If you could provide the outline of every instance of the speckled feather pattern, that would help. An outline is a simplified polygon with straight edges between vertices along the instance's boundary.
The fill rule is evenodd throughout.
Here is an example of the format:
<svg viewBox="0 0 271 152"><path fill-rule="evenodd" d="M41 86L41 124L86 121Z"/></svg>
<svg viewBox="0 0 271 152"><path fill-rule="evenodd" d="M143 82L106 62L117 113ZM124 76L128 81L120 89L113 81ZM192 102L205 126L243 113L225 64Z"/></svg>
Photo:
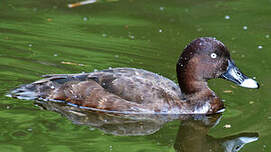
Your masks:
<svg viewBox="0 0 271 152"><path fill-rule="evenodd" d="M141 112L152 113L156 112L175 113L192 113L193 109L186 108L180 108L180 104L183 107L186 105L185 101L181 100L182 94L179 87L173 81L154 73L142 69L126 68L114 68L90 73L68 74L44 75L45 78L19 88L10 93L15 96L25 99L60 100L62 100L81 106L91 107L99 109L129 112ZM26 96L20 96L20 92L33 92Z"/></svg>

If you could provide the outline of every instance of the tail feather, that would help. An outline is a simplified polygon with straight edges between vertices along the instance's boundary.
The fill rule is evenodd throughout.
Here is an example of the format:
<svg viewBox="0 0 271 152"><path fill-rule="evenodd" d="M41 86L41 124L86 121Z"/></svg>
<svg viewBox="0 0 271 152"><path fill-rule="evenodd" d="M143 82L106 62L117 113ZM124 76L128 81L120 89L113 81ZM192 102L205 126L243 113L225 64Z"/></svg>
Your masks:
<svg viewBox="0 0 271 152"><path fill-rule="evenodd" d="M38 90L36 86L37 85L30 84L26 84L28 85L23 85L9 92L10 93L6 95L9 97L12 97L20 99L29 100L34 100L39 98Z"/></svg>
<svg viewBox="0 0 271 152"><path fill-rule="evenodd" d="M53 90L60 87L64 84L70 81L83 81L87 79L88 78L88 74L54 74L52 75L48 75L42 76L46 78L44 78L29 84L19 86L19 87L9 92L10 93L5 96L21 99L28 100L46 100Z"/></svg>

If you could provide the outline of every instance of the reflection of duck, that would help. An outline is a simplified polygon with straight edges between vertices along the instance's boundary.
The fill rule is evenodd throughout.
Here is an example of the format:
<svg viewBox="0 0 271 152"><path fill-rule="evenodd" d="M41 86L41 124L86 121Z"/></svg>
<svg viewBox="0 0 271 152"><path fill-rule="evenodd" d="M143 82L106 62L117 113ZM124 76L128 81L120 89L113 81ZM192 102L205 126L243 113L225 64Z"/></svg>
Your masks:
<svg viewBox="0 0 271 152"><path fill-rule="evenodd" d="M258 88L257 82L248 78L240 72L231 59L229 52L223 43L213 38L198 38L190 43L184 50L177 64L177 75L180 88L172 81L166 78L151 72L140 69L128 68L117 68L82 74L71 74L49 75L43 76L47 78L17 88L11 92L11 96L23 99L61 100L70 103L84 107L97 108L97 109L124 112L141 112L152 113L156 112L169 113L189 114L210 113L215 113L223 108L223 103L207 85L207 80L221 77L234 82L243 87L254 88Z"/></svg>
<svg viewBox="0 0 271 152"><path fill-rule="evenodd" d="M160 115L151 115L147 114L141 115L142 114L129 115L109 113L97 112L79 108L72 106L67 105L64 103L37 101L36 104L41 107L47 110L54 111L60 113L65 117L72 121L75 124L80 125L84 125L97 128L103 131L103 132L120 136L130 136L147 135L152 134L160 129L164 123L175 118L173 115L172 118Z"/></svg>
<svg viewBox="0 0 271 152"><path fill-rule="evenodd" d="M130 115L122 114L114 114L97 112L93 112L75 107L71 106L61 103L38 101L38 105L48 110L53 111L59 112L70 120L75 124L84 125L97 128L101 130L106 133L121 136L128 136L149 135L154 133L158 131L166 122L178 119L181 120L174 147L177 152L236 152L240 150L245 144L252 142L258 139L258 133L243 133L231 136L220 138L215 138L208 135L209 128L213 127L219 123L221 116L220 114L213 115L209 116L201 115L176 115L172 114L168 115L154 114L128 114Z"/></svg>
<svg viewBox="0 0 271 152"><path fill-rule="evenodd" d="M215 138L207 134L209 130L209 129L214 124L207 124L200 120L193 120L192 119L181 122L174 147L177 152L236 152L240 150L245 144L258 140L258 134L256 133L241 133L236 135L220 138Z"/></svg>

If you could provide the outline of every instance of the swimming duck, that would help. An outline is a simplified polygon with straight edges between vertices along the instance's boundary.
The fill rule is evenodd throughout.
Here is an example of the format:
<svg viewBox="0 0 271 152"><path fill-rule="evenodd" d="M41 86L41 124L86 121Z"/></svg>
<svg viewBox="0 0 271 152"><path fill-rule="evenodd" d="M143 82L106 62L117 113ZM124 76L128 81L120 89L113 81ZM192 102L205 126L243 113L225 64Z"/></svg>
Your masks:
<svg viewBox="0 0 271 152"><path fill-rule="evenodd" d="M105 111L124 112L155 113L195 114L210 114L223 111L224 105L220 98L216 96L214 92L207 86L207 80L215 78L223 78L233 82L242 87L251 88L259 88L258 82L244 75L235 65L226 46L215 38L205 37L194 39L189 45L187 45L177 61L176 69L179 86L172 81L162 76L142 69L128 68L113 68L89 73L71 74L59 74L45 75L43 79L34 82L29 84L23 85L11 91L10 96L21 99L35 100L61 101L83 108L87 108Z"/></svg>

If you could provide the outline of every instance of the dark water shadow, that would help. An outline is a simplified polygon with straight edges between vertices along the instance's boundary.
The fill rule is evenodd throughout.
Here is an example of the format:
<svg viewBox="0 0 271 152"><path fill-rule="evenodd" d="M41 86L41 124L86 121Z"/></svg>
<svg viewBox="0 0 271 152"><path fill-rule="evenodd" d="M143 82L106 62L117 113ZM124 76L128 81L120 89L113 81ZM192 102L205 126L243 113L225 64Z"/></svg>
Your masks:
<svg viewBox="0 0 271 152"><path fill-rule="evenodd" d="M216 126L219 122L222 116L221 114L211 115L195 115L153 114L123 114L99 112L95 111L91 111L88 109L82 109L74 106L70 106L64 103L51 102L41 101L36 101L36 104L44 109L57 112L61 114L70 120L75 124L88 126L97 128L106 133L115 135L120 136L132 136L149 135L154 133L161 129L165 123L175 120L180 120L180 124L174 145L174 149L178 152L237 152L241 149L247 144L252 142L258 140L258 133L242 133L234 135L224 137L220 138L215 138L209 135L208 134L209 129Z"/></svg>

